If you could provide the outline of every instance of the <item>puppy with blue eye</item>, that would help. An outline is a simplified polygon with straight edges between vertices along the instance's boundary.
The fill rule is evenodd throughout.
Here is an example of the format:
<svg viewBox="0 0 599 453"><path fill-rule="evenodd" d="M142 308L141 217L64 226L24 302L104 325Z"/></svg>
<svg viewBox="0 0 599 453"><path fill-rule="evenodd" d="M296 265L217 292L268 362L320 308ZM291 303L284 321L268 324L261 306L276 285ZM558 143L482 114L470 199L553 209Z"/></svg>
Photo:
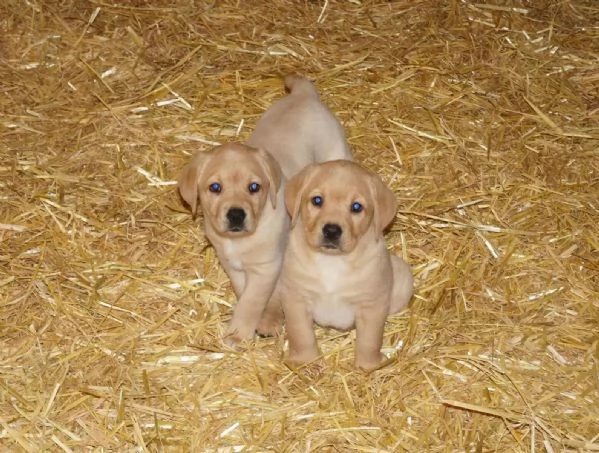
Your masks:
<svg viewBox="0 0 599 453"><path fill-rule="evenodd" d="M283 306L289 350L287 360L297 365L313 361L320 355L312 323L344 330L356 328L355 366L365 369L375 369L385 357L381 352L385 321L388 316L401 310L408 304L413 292L413 278L409 265L400 258L388 252L383 233L395 216L397 204L394 194L379 177L351 161L339 160L308 166L288 182L284 201L291 216L291 231L277 290Z"/></svg>
<svg viewBox="0 0 599 453"><path fill-rule="evenodd" d="M205 234L215 249L220 262L230 279L238 301L228 327L225 341L232 346L243 340L250 340L256 331L262 335L271 335L277 332L283 323L281 305L271 298L280 271L289 229L289 217L284 205L284 188L286 181L310 163L338 159L352 159L341 124L326 106L320 102L317 90L307 79L290 75L284 79L289 95L274 103L259 120L253 133L245 143L231 143L217 147L208 153L198 153L182 171L179 180L179 192L194 214L201 204L203 212Z"/></svg>

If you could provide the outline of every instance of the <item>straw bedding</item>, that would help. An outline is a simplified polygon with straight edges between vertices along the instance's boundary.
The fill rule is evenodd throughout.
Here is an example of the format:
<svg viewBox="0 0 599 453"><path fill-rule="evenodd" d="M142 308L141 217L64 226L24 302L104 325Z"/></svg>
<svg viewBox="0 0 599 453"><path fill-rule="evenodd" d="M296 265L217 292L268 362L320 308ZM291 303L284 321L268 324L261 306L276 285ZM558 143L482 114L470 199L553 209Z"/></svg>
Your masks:
<svg viewBox="0 0 599 453"><path fill-rule="evenodd" d="M475 1L465 0L197 2L4 0L0 5L0 445L2 451L254 451L303 452L312 451L599 452L599 58L599 5L593 0ZM291 370L281 361L285 338L259 339L246 352L228 352L220 342L234 299L228 280L200 228L181 204L173 182L192 153L220 143L247 137L260 114L283 93L280 74L303 73L315 81L324 99L341 119L358 160L384 178L401 202L397 219L387 238L389 247L413 264L418 290L408 310L388 320L384 346L393 358L384 368L368 374L352 369L354 334L317 329L327 366L320 370Z"/></svg>

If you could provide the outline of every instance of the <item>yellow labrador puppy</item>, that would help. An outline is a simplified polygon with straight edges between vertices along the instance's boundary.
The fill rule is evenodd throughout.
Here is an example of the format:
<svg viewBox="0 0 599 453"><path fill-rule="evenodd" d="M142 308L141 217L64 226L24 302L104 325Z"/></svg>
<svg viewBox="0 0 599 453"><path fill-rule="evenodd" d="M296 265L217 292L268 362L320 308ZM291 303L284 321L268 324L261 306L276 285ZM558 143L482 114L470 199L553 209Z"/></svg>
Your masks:
<svg viewBox="0 0 599 453"><path fill-rule="evenodd" d="M394 218L397 206L395 196L379 177L351 161L338 160L308 166L289 182L286 189L285 202L291 217L291 232L277 291L282 302L289 345L288 360L299 365L317 359L319 352L312 322L344 330L356 327L355 365L368 370L377 367L384 357L381 352L385 321L388 315L399 311L407 305L413 293L413 278L409 265L400 258L389 253L382 232Z"/></svg>
<svg viewBox="0 0 599 453"><path fill-rule="evenodd" d="M198 153L182 171L179 180L179 192L194 214L201 204L203 210L205 234L215 249L221 264L229 276L238 301L227 331L227 343L234 344L242 340L251 339L256 331L263 335L273 334L282 322L281 304L269 303L280 271L288 234L289 218L285 208L283 194L286 181L310 163L351 157L342 127L330 110L320 102L317 90L307 79L296 76L287 76L285 82L289 95L275 102L264 114L246 143L231 143L216 147L209 153Z"/></svg>

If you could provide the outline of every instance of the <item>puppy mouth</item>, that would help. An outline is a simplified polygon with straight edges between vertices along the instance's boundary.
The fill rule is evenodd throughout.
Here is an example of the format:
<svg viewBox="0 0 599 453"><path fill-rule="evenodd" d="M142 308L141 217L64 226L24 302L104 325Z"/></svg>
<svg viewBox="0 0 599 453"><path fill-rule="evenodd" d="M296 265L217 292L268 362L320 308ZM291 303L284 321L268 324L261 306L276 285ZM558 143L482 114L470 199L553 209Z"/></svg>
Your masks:
<svg viewBox="0 0 599 453"><path fill-rule="evenodd" d="M233 233L238 233L245 232L246 230L244 226L234 225L233 226L229 226L227 231Z"/></svg>
<svg viewBox="0 0 599 453"><path fill-rule="evenodd" d="M321 239L320 243L318 247L322 253L333 254L343 253L343 251L339 242L336 242L324 239Z"/></svg>
<svg viewBox="0 0 599 453"><path fill-rule="evenodd" d="M253 233L251 231L247 229L245 225L228 225L222 233L225 237L226 236L233 238L238 238L247 236Z"/></svg>

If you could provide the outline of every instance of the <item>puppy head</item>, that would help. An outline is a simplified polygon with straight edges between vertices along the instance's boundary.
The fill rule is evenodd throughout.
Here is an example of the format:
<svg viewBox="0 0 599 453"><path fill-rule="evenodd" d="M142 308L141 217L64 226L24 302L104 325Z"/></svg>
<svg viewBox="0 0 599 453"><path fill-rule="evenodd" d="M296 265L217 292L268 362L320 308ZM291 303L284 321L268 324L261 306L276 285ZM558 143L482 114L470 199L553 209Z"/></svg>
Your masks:
<svg viewBox="0 0 599 453"><path fill-rule="evenodd" d="M183 169L179 179L178 185L181 196L195 214L199 205L202 206L205 220L210 223L217 234L230 237L251 235L255 231L267 200L276 208L277 194L280 187L282 174L279 165L268 152L237 143L232 143L216 147L209 153L198 153L188 165Z"/></svg>
<svg viewBox="0 0 599 453"><path fill-rule="evenodd" d="M397 203L394 194L382 181L379 177L353 162L342 160L313 164L305 168L287 183L285 194L285 204L291 216L292 228L300 217L307 243L313 248L328 254L342 254L352 252L361 238L372 228L377 235L382 235L383 231L394 218L397 207Z"/></svg>

